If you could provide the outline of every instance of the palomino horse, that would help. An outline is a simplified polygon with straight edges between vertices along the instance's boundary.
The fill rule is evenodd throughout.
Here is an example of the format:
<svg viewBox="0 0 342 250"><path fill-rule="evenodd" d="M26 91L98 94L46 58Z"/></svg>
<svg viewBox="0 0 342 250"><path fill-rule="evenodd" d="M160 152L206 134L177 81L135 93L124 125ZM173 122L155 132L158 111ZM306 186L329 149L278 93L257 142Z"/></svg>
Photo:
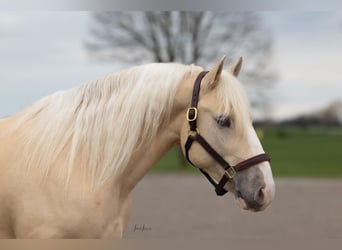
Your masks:
<svg viewBox="0 0 342 250"><path fill-rule="evenodd" d="M133 188L154 164L174 145L179 144L184 147L184 153L193 164L199 168L215 186L218 194L222 195L227 190L236 196L242 208L260 212L269 205L274 196L274 183L269 163L252 125L248 102L241 85L236 78L241 68L241 60L228 70L223 70L224 58L211 71L202 73L202 67L173 64L152 64L140 66L109 75L103 78L66 91L61 91L46 97L14 116L0 120L0 238L88 238L121 237L128 220L130 212L130 195Z"/></svg>

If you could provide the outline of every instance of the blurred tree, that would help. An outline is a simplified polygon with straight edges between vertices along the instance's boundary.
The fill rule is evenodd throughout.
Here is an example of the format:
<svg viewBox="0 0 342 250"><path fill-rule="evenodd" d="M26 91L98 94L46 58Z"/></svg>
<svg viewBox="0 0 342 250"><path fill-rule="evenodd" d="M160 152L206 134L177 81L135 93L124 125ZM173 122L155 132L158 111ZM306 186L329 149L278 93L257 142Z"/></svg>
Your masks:
<svg viewBox="0 0 342 250"><path fill-rule="evenodd" d="M342 101L340 100L338 100L333 102L325 108L318 112L316 116L322 120L322 123L334 125L341 125L342 123Z"/></svg>
<svg viewBox="0 0 342 250"><path fill-rule="evenodd" d="M99 12L93 14L94 21L91 28L91 39L86 42L86 47L90 55L101 60L119 60L131 64L155 61L156 62L178 62L188 64L194 63L207 67L213 64L219 58L226 54L231 58L236 58L242 54L245 60L244 68L241 75L242 82L247 83L247 91L251 99L252 106L261 108L269 113L269 108L267 96L265 92L274 82L276 75L272 63L272 45L271 32L265 27L260 16L252 12L231 13L217 12Z"/></svg>
<svg viewBox="0 0 342 250"><path fill-rule="evenodd" d="M263 91L275 81L276 76L272 61L272 41L271 32L265 27L260 16L252 12L141 12L98 12L93 15L94 21L91 28L91 38L86 44L89 53L96 58L123 61L130 64L134 64L153 61L158 62L178 62L188 64L194 63L207 67L213 64L219 58L226 54L231 58L236 58L242 55L245 60L241 77L243 82L250 86L256 86L257 92L250 93L254 105L264 101L265 97Z"/></svg>

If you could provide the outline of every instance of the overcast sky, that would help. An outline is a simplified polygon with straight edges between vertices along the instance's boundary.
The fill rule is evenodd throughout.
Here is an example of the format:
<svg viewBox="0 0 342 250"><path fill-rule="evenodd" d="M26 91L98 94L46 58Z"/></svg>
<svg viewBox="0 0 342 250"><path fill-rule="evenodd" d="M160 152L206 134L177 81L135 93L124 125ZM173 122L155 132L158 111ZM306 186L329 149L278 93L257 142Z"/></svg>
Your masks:
<svg viewBox="0 0 342 250"><path fill-rule="evenodd" d="M0 117L11 115L40 98L57 90L71 87L114 71L123 67L119 64L95 62L88 57L83 45L89 35L89 27L91 23L91 18L89 12L0 12ZM274 41L275 66L279 73L280 79L270 92L272 96L272 117L278 119L289 117L304 112L308 112L326 105L335 100L342 99L342 34L342 12L259 12L263 17L266 25L272 30Z"/></svg>

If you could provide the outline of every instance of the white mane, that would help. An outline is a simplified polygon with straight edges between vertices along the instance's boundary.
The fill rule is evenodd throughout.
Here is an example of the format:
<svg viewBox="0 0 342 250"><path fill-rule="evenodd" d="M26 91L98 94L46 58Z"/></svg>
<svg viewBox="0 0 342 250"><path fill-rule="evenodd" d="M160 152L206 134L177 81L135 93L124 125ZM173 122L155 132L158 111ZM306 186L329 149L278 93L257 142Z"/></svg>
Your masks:
<svg viewBox="0 0 342 250"><path fill-rule="evenodd" d="M25 164L30 168L36 168L41 172L43 179L48 175L51 167L64 157L67 164L66 175L66 184L70 178L77 163L78 157L82 158L84 173L96 185L102 183L115 173L122 171L129 159L131 152L137 149L142 145L138 145L139 140L146 139L142 144L155 135L159 126L168 119L177 86L185 76L193 71L196 67L174 64L150 64L140 66L109 75L103 78L66 91L57 92L40 100L22 113L22 118L17 122L15 133L23 140L24 148L20 149L24 154Z"/></svg>

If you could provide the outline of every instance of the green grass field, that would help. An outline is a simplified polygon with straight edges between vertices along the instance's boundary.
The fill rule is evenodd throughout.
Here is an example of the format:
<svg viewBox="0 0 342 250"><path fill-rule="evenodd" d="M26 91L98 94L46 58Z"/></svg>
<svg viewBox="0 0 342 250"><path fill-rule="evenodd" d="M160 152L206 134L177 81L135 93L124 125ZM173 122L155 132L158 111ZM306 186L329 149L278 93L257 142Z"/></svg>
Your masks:
<svg viewBox="0 0 342 250"><path fill-rule="evenodd" d="M263 137L261 141L265 150L271 157L272 169L275 176L292 176L313 177L338 178L342 178L342 129L271 129L263 131ZM180 167L177 153L177 149L172 149L153 169L154 172L193 172L198 171L193 166Z"/></svg>

